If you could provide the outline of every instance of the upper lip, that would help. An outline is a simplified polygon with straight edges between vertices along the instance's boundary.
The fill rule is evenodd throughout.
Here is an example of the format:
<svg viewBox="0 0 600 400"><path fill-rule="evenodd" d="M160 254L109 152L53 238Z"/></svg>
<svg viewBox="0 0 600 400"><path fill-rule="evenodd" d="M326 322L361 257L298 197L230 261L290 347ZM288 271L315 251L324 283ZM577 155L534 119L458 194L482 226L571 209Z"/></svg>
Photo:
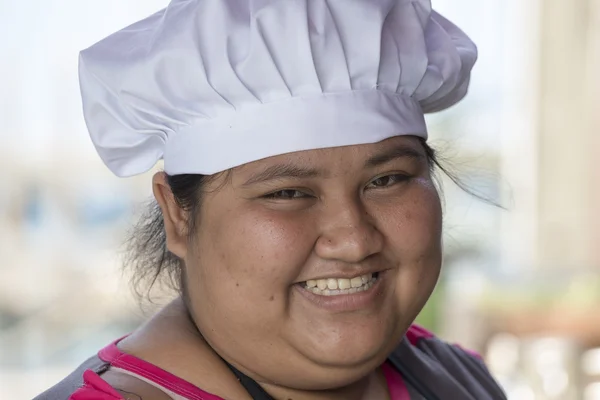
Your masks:
<svg viewBox="0 0 600 400"><path fill-rule="evenodd" d="M372 274L384 271L386 269L380 268L371 268L367 269L348 269L340 270L335 272L331 272L323 273L320 275L303 280L296 282L301 283L310 280L335 279L350 279L364 275L368 274Z"/></svg>

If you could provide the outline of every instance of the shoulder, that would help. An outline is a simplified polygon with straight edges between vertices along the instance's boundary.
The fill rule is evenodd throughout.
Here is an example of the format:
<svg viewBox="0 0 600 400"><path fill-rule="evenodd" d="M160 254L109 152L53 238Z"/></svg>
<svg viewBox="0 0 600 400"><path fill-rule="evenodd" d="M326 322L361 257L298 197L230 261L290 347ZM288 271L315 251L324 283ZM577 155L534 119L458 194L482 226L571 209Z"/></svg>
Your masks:
<svg viewBox="0 0 600 400"><path fill-rule="evenodd" d="M169 400L170 398L167 394L136 378L125 374L109 370L101 376L90 370L86 370L83 375L83 385L70 396L68 400L88 400L92 399L99 400L138 400L142 399L153 400Z"/></svg>

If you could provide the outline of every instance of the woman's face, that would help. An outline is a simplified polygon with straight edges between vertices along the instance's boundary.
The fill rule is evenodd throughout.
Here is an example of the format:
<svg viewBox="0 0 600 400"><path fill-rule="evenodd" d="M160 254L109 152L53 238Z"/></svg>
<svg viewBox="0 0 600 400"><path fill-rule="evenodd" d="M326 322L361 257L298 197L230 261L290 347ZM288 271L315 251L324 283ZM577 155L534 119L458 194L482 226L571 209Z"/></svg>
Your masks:
<svg viewBox="0 0 600 400"><path fill-rule="evenodd" d="M222 177L211 183L203 200L195 236L186 252L187 289L193 316L204 337L221 356L258 381L299 389L323 389L347 384L363 376L380 364L396 345L430 296L439 275L441 260L441 207L423 146L414 137L395 137L379 143L300 152L273 157L235 168L228 178Z"/></svg>

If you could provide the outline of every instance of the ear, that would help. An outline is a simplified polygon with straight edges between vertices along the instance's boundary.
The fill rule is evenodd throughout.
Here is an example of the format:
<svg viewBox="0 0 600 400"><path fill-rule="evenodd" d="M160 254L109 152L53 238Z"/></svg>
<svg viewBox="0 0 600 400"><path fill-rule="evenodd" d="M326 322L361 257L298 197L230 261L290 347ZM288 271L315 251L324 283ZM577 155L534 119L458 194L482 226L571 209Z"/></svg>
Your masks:
<svg viewBox="0 0 600 400"><path fill-rule="evenodd" d="M158 172L153 177L153 192L162 212L167 242L167 249L181 259L186 257L188 245L188 221L189 213L181 208L177 203L168 183L164 172Z"/></svg>

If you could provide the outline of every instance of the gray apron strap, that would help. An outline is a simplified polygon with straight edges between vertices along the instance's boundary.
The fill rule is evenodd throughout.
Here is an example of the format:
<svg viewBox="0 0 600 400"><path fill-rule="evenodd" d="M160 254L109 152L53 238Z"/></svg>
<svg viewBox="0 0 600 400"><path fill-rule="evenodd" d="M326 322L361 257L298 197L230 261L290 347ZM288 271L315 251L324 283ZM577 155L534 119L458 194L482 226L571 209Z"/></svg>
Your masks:
<svg viewBox="0 0 600 400"><path fill-rule="evenodd" d="M405 338L389 359L404 377L405 381L417 389L426 400L445 400L450 399L473 400L507 400L506 396L489 372L481 360L458 347L447 343L435 338L422 338L414 346Z"/></svg>
<svg viewBox="0 0 600 400"><path fill-rule="evenodd" d="M73 372L56 385L33 399L34 400L68 400L71 395L74 392L83 385L83 373L89 369L100 375L108 369L110 365L95 356L88 359Z"/></svg>

